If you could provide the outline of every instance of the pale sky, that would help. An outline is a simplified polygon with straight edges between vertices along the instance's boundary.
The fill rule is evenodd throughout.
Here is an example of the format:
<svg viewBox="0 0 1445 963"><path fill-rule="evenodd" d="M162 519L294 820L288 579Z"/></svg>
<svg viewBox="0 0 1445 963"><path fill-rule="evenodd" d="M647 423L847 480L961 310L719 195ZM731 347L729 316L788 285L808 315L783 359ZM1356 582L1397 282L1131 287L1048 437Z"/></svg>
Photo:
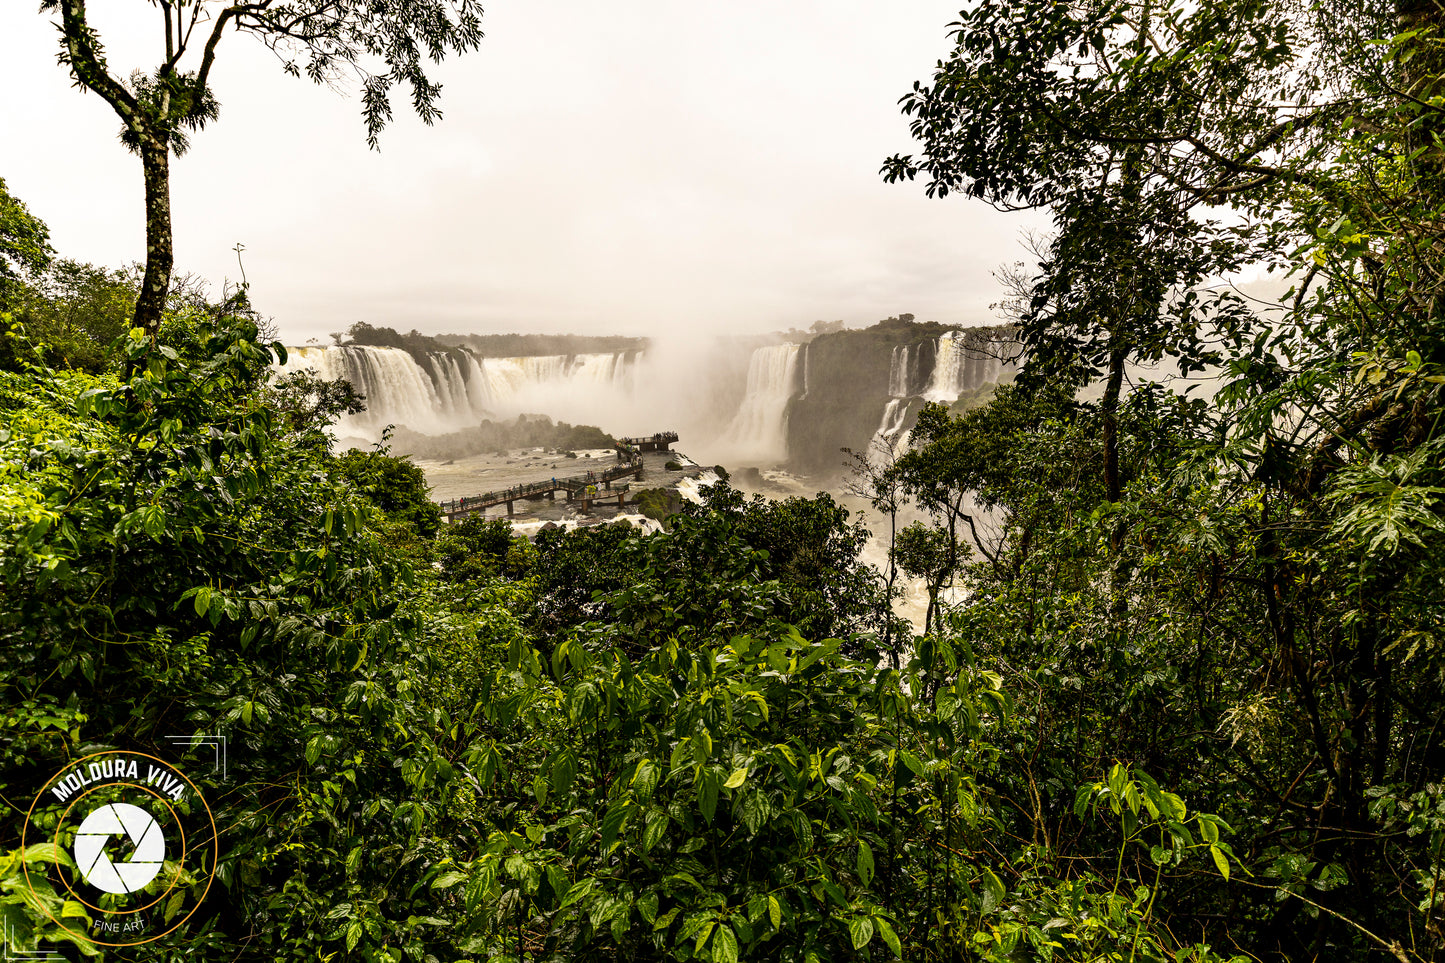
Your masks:
<svg viewBox="0 0 1445 963"><path fill-rule="evenodd" d="M888 186L877 172L887 155L916 149L896 101L948 51L947 28L961 0L494 0L486 6L482 47L433 71L443 85L443 121L429 129L409 115L404 91L378 153L367 150L358 99L285 76L271 54L246 35L226 35L212 79L222 114L171 167L177 265L219 283L239 278L233 246L241 241L254 301L294 344L359 321L433 333L512 331L643 334L715 331L759 332L839 318L857 326L900 312L949 323L992 322L988 305L1001 296L991 270L1025 256L1017 238L1043 218L1001 214L968 199L929 200L921 183ZM54 247L66 256L114 266L143 256L144 245L141 166L118 142L119 121L99 97L77 91L57 61L57 32L34 0L2 0L0 9L0 171L10 190L50 225ZM161 43L159 14L146 0L94 0L92 16L117 70L156 65Z"/></svg>

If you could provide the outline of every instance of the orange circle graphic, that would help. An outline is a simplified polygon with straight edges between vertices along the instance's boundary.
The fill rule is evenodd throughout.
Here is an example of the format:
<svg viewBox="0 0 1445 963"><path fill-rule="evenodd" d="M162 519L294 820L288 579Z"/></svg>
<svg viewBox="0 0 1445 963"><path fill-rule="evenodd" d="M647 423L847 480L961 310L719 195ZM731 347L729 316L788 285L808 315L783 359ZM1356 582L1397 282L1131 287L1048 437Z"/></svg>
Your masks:
<svg viewBox="0 0 1445 963"><path fill-rule="evenodd" d="M82 935L84 939L95 945L119 948L138 946L160 939L183 925L195 912L208 894L214 879L219 856L214 847L219 835L213 815L203 795L195 784L173 764L149 754L127 750L109 750L90 754L72 761L63 767L45 783L33 799L22 827L21 846L22 851L27 847L26 837L30 827L30 821L45 791L56 778L89 759L110 756L132 756L151 760L162 765L170 772L185 782L201 805L213 830L210 839L212 844L211 865L206 874L205 888L187 913L168 928L146 939L123 943L114 943L96 939L83 931L79 931L52 915L41 900L36 900L48 918L63 930ZM34 889L30 882L29 871L29 864L22 860L22 870L26 880L26 884L34 895ZM145 908L141 907L123 912L103 911L91 906L99 912L118 916L127 915ZM62 822L74 805L73 800L62 815ZM152 794L159 798L159 794L140 786L136 786ZM163 801L164 805L175 815L175 810ZM183 842L183 857L189 850ZM66 887L70 894L75 895L67 882ZM108 786L123 784L118 782L105 783ZM147 905L155 905L159 899ZM136 785L129 782L122 785ZM81 900L87 907L91 905ZM86 790L86 794L95 790ZM180 825L179 816L176 824ZM174 887L174 882L167 892Z"/></svg>

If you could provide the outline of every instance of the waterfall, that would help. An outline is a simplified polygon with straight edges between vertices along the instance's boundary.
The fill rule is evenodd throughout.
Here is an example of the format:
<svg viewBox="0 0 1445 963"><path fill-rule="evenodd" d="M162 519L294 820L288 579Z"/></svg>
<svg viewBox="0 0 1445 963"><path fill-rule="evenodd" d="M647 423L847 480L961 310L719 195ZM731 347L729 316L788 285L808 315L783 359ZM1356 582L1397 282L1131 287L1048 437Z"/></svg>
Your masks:
<svg viewBox="0 0 1445 963"><path fill-rule="evenodd" d="M933 373L928 387L924 393L925 400L937 402L951 402L957 398L961 389L960 383L966 366L966 351L960 344L955 332L947 332L938 339Z"/></svg>
<svg viewBox="0 0 1445 963"><path fill-rule="evenodd" d="M631 370L627 356L621 353L608 353L604 354L582 354L574 356L568 370L566 377L572 380L598 385L612 385L623 379Z"/></svg>
<svg viewBox="0 0 1445 963"><path fill-rule="evenodd" d="M357 415L345 416L337 427L340 432L375 434L388 424L404 424L424 430L436 424L445 407L431 377L406 351L396 348L344 346L340 347L288 349L288 361L277 372L282 375L298 371L310 371L323 380L346 379L366 400L367 410Z"/></svg>
<svg viewBox="0 0 1445 963"><path fill-rule="evenodd" d="M1003 346L993 335L957 331L944 333L936 341L894 346L890 357L889 397L869 448L885 447L896 455L907 449L911 433L908 429L909 416L917 410L916 399L947 404L982 385L997 382L1005 369L1000 357ZM919 387L931 347L933 355L932 374L925 386Z"/></svg>
<svg viewBox="0 0 1445 963"><path fill-rule="evenodd" d="M910 345L898 345L893 348L890 363L889 390L890 397L895 399L908 397L909 393L909 367Z"/></svg>
<svg viewBox="0 0 1445 963"><path fill-rule="evenodd" d="M897 455L900 441L904 438L909 408L908 400L911 394L911 373L910 357L917 359L917 352L909 345L896 345L892 350L890 362L889 387L890 400L886 404L881 420L870 444L870 451L882 445Z"/></svg>
<svg viewBox="0 0 1445 963"><path fill-rule="evenodd" d="M474 409L474 397L466 370L453 353L430 353L428 368L433 379L438 398L438 417L441 422L451 424L467 421Z"/></svg>
<svg viewBox="0 0 1445 963"><path fill-rule="evenodd" d="M880 442L895 454L899 454L899 444L907 434L905 430L909 408L908 399L894 398L887 403L879 426L874 436L874 442Z"/></svg>
<svg viewBox="0 0 1445 963"><path fill-rule="evenodd" d="M489 387L481 359L469 352L465 352L465 377L467 388L468 410L474 414L493 410L495 406Z"/></svg>
<svg viewBox="0 0 1445 963"><path fill-rule="evenodd" d="M566 369L567 356L558 355L511 358L484 358L479 361L488 396L495 406L504 407L527 388L547 382L560 379Z"/></svg>
<svg viewBox="0 0 1445 963"><path fill-rule="evenodd" d="M726 442L758 460L783 461L787 456L787 407L794 394L800 345L796 344L782 344L757 348L751 355L745 393L740 409L725 433Z"/></svg>
<svg viewBox="0 0 1445 963"><path fill-rule="evenodd" d="M389 423L426 433L442 433L477 424L480 420L532 413L567 418L586 414L586 406L630 391L637 352L495 358L478 356L466 349L427 353L421 362L399 347L343 346L288 348L288 362L277 369L278 376L305 370L324 380L346 379L364 397L367 410L357 415L343 417L336 427L337 435L375 437Z"/></svg>
<svg viewBox="0 0 1445 963"><path fill-rule="evenodd" d="M985 384L996 382L1003 373L1004 365L999 356L1005 346L995 338L975 333L949 332L939 337L932 377L923 397L929 401L948 403Z"/></svg>

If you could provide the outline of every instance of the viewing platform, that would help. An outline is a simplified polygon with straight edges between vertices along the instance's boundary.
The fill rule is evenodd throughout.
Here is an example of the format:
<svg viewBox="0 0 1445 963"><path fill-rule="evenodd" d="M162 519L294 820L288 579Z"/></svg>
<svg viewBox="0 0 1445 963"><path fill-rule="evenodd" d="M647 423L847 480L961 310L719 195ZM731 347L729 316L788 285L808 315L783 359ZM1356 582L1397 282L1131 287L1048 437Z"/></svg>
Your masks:
<svg viewBox="0 0 1445 963"><path fill-rule="evenodd" d="M641 481L644 466L642 452L670 451L668 446L679 439L677 432L661 432L647 437L619 439L616 444L618 463L608 468L565 477L557 477L517 485L472 496L466 496L437 503L446 521L450 523L473 513L485 512L489 508L505 504L508 516L515 513L515 502L519 500L555 499L557 491L562 491L568 502L576 504L585 512L598 502L610 502L615 495L618 508L624 507L629 484L615 485L618 480L631 475L634 481Z"/></svg>
<svg viewBox="0 0 1445 963"><path fill-rule="evenodd" d="M556 478L514 486L500 490L438 503L447 522L500 505L506 505L508 516L515 513L514 503L518 500L555 499L557 491L563 491L568 502L576 502L585 512L594 502L608 500L615 494L618 506L623 507L629 485L613 486L615 480L631 475L636 480L641 480L643 465L639 459L605 469L567 478Z"/></svg>
<svg viewBox="0 0 1445 963"><path fill-rule="evenodd" d="M619 453L629 449L642 452L668 451L670 444L679 440L679 434L673 431L667 431L644 437L626 437L618 439L617 446Z"/></svg>

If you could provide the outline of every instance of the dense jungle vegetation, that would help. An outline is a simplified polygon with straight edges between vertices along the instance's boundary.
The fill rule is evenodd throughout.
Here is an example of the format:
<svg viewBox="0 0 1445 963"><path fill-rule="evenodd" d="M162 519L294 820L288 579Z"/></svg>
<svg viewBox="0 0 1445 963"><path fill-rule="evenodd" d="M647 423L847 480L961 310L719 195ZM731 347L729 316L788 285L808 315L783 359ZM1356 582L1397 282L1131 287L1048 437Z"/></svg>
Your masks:
<svg viewBox="0 0 1445 963"><path fill-rule="evenodd" d="M35 785L94 746L172 754L168 732L224 732L232 745L228 779L192 766L223 828L219 883L178 937L133 952L151 959L618 960L1438 960L1445 949L1445 694L1442 386L1445 382L1445 101L1439 12L1433 5L984 2L959 15L954 53L903 102L924 152L890 160L886 175L1011 206L1048 205L1056 219L1017 311L1026 366L987 406L960 414L925 408L910 453L862 474L901 569L925 580L933 600L922 636L889 614L896 577L858 564L863 532L828 496L765 504L723 486L650 537L616 526L522 542L494 522L439 526L418 472L382 451L336 457L323 429L355 396L337 384L265 381L278 354L242 296L171 295L158 325L130 328L136 275L54 260L41 220L0 190L0 307L7 328L0 381L0 797L4 803L0 903L10 947L93 955L84 907L22 877L54 854L11 849ZM1201 283L1254 264L1293 278L1293 292L1273 311ZM1171 369L1220 377L1208 400L1166 376ZM932 522L897 530L895 510L908 500Z"/></svg>

